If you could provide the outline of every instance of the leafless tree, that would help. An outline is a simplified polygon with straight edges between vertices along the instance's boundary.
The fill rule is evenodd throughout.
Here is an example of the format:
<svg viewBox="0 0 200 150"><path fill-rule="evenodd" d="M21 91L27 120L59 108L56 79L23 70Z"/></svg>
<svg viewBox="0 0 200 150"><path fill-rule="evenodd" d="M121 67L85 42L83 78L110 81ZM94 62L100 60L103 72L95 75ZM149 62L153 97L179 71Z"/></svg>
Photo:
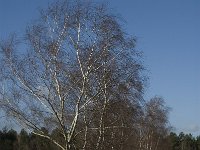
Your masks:
<svg viewBox="0 0 200 150"><path fill-rule="evenodd" d="M166 137L168 134L170 130L170 126L168 120L169 107L166 106L163 98L159 97L153 97L153 98L146 102L144 109L143 116L141 118L138 130L139 137L138 135L139 150L160 150L160 143L162 143L162 139ZM161 149L163 149L162 146Z"/></svg>
<svg viewBox="0 0 200 150"><path fill-rule="evenodd" d="M48 139L58 146L61 150L78 149L124 149L124 143L128 140L131 135L140 106L142 98L144 78L141 73L143 69L140 59L140 53L134 50L135 44L135 39L128 36L121 28L121 23L117 17L109 13L109 11L104 5L88 2L81 1L75 2L66 0L57 2L49 6L49 8L41 13L41 17L35 24L27 27L25 39L20 40L13 36L8 40L1 42L1 78L0 105L7 114L15 119L23 128L30 129L34 134ZM42 126L51 131L55 130L59 131L61 140L52 137L41 130Z"/></svg>

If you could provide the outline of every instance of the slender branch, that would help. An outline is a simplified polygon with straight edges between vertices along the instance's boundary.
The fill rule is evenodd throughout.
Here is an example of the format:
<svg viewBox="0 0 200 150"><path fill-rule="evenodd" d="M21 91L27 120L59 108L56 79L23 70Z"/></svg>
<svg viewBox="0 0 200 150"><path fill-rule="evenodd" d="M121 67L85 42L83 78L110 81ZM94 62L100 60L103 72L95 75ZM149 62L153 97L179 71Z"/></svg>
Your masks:
<svg viewBox="0 0 200 150"><path fill-rule="evenodd" d="M55 140L53 139L49 136L35 132L33 131L32 133L41 137L43 137L50 140L51 141L63 150L67 150Z"/></svg>

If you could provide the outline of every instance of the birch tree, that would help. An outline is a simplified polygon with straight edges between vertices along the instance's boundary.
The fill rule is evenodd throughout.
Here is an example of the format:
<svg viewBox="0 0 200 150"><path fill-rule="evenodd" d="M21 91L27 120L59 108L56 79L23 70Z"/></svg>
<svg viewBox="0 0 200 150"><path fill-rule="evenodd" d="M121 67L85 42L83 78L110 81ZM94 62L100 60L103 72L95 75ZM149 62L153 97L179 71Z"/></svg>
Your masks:
<svg viewBox="0 0 200 150"><path fill-rule="evenodd" d="M121 27L122 23L117 17L110 13L106 6L94 3L81 1L76 2L64 0L50 5L47 10L41 11L41 17L32 25L27 27L25 35L23 39L19 39L14 36L7 40L1 41L1 75L0 104L1 108L21 126L29 130L34 134L45 138L49 140L62 150L77 149L123 149L123 143L128 139L134 125L134 120L141 105L144 77L142 74L143 67L140 61L140 53L135 50L135 39L125 33ZM59 133L59 140L40 129L44 127L50 132L56 129Z"/></svg>
<svg viewBox="0 0 200 150"><path fill-rule="evenodd" d="M170 130L170 126L168 121L168 117L169 109L165 104L164 99L160 97L153 97L153 98L146 102L144 109L143 116L140 121L140 128L138 129L139 139L138 138L139 144L139 150L156 150L163 149L162 140L166 138L168 135Z"/></svg>

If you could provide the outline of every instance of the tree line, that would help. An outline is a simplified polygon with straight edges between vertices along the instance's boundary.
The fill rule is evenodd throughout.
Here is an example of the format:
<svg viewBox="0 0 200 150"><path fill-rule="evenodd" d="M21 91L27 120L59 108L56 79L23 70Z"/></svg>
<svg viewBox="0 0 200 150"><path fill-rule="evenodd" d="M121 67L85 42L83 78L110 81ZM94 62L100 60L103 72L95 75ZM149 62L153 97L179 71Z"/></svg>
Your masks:
<svg viewBox="0 0 200 150"><path fill-rule="evenodd" d="M36 134L26 132L23 128L18 134L15 130L11 129L9 130L5 128L3 128L0 132L0 146L1 150L51 150L59 150L59 148L55 146L52 142L44 138L34 135ZM190 134L185 134L182 132L178 134L171 132L171 133L164 137L164 138L160 144L163 146L157 149L164 150L200 150L200 136L195 137ZM56 128L55 130L47 134L50 134L57 139L61 138ZM40 129L47 133L49 131L44 128ZM132 144L134 143L129 143ZM133 147L132 150L134 149Z"/></svg>

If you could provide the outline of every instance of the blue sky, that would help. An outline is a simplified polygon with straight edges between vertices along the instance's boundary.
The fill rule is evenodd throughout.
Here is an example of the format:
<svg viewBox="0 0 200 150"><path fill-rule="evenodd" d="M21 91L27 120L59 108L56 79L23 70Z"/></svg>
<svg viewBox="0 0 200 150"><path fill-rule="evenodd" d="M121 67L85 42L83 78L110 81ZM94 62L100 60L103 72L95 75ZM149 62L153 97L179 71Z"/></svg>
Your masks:
<svg viewBox="0 0 200 150"><path fill-rule="evenodd" d="M200 114L200 36L200 0L122 0L109 0L107 1L103 0L109 3L109 7L117 14L119 14L126 20L126 24L124 27L128 33L137 37L138 42L137 49L144 51L144 63L149 72L149 85L146 91L145 97L150 98L156 95L162 96L165 100L168 106L172 108L170 115L170 121L172 126L173 126L179 131L191 132L196 135L200 133L200 120L198 117ZM0 0L0 38L5 38L10 32L22 33L28 23L29 25L39 15L38 11L38 7L45 8L50 0Z"/></svg>

